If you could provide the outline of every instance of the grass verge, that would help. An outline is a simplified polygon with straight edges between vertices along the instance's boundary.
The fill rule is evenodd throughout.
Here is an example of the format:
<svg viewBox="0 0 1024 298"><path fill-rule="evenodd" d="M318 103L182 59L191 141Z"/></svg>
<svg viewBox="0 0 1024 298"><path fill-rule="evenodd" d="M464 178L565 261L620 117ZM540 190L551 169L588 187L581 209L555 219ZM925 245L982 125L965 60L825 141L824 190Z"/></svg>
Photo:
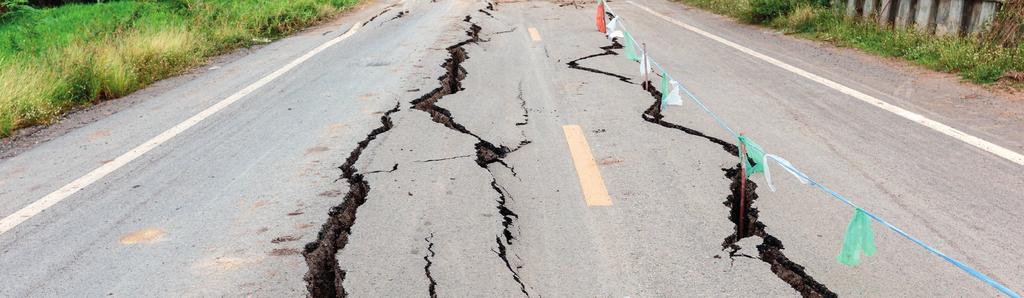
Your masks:
<svg viewBox="0 0 1024 298"><path fill-rule="evenodd" d="M830 42L838 46L857 48L877 55L902 58L938 71L954 73L971 82L985 84L994 82L1005 76L1012 77L1024 71L1024 43L1014 47L1004 47L977 37L940 37L922 33L909 29L903 29L880 25L872 21L849 20L822 3L805 2L788 0L676 0L686 4L731 17L746 23L765 25L784 32L802 37Z"/></svg>
<svg viewBox="0 0 1024 298"><path fill-rule="evenodd" d="M330 17L356 4L359 0L168 0L164 1L118 1L89 4L71 4L53 8L19 10L0 15L0 137L7 137L18 128L49 123L72 108L126 95L156 81L182 72L203 62L207 58L229 50L275 39Z"/></svg>

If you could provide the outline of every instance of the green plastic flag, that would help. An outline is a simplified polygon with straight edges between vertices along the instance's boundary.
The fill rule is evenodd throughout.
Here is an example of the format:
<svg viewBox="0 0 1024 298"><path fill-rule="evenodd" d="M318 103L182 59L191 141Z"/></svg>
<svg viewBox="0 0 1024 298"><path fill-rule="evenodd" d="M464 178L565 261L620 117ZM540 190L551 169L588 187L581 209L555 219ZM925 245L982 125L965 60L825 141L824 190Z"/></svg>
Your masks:
<svg viewBox="0 0 1024 298"><path fill-rule="evenodd" d="M742 160L748 176L759 172L763 172L765 160L764 159L765 152L761 147L745 136L740 135L739 138L739 142L745 146L747 158ZM750 160L754 160L755 166L750 164Z"/></svg>
<svg viewBox="0 0 1024 298"><path fill-rule="evenodd" d="M852 220L847 229L843 242L843 246L841 251L837 258L840 263L850 266L857 266L860 262L860 254L862 251L865 256L871 256L875 253L877 249L874 243L874 238L870 223L870 219L862 209L858 208Z"/></svg>
<svg viewBox="0 0 1024 298"><path fill-rule="evenodd" d="M680 86L678 82L670 79L668 83L670 87L670 91L668 91L667 96L664 100L665 104L670 105L674 105L679 106L683 105L682 98L680 95Z"/></svg>
<svg viewBox="0 0 1024 298"><path fill-rule="evenodd" d="M625 31L624 36L625 47L624 51L627 58L633 61L640 62L640 57L637 53L635 46L635 42L630 33Z"/></svg>

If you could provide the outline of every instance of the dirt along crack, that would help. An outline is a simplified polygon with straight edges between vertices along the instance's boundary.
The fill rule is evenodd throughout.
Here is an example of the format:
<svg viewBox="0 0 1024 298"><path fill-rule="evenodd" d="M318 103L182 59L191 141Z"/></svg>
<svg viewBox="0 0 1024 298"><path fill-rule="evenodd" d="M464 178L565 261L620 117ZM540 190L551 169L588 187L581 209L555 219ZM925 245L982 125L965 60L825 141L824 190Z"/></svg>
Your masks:
<svg viewBox="0 0 1024 298"><path fill-rule="evenodd" d="M480 38L481 27L472 21L472 17L467 15L463 21L469 23L470 27L466 32L468 38L446 48L449 56L441 66L446 71L438 80L440 86L410 102L413 109L428 113L431 117L432 121L462 134L474 137L478 141L474 145L476 156L475 162L482 168L488 171L492 177L491 187L498 195L496 202L499 213L502 217L502 230L496 237L497 249L495 253L503 262L524 295L529 296L526 286L522 281L517 270L522 267L513 266L508 257L508 249L506 245L511 245L514 238L512 231L513 222L519 217L506 206L507 200L511 198L499 183L489 165L495 163L499 164L508 169L512 174L516 175L514 168L502 160L508 155L531 143L525 137L514 149L503 145L498 146L482 138L455 120L451 112L447 109L437 105L438 101L445 96L454 94L464 90L462 82L468 74L462 63L470 58L464 46L471 43L488 42ZM525 100L523 106L525 110Z"/></svg>
<svg viewBox="0 0 1024 298"><path fill-rule="evenodd" d="M363 151L379 135L393 128L391 114L399 111L400 106L397 102L395 107L387 111L380 119L382 125L374 129L352 150L344 163L339 167L342 171L341 178L347 181L349 185L349 190L341 204L334 207L329 211L327 220L323 225L315 241L306 244L302 253L308 266L308 270L304 277L307 284L307 290L310 297L347 297L343 284L346 272L341 269L336 257L337 253L347 245L352 226L355 222L358 208L366 202L370 187L364 176L354 165L359 159Z"/></svg>
<svg viewBox="0 0 1024 298"><path fill-rule="evenodd" d="M758 253L757 259L769 264L772 272L804 297L837 297L835 293L809 275L802 266L788 259L783 252L784 247L781 241L766 231L766 225L758 220L758 210L752 204L758 197L756 192L757 184L747 179L741 182L740 165L738 162L733 168L723 169L726 178L730 179L730 192L723 204L731 209L728 218L735 227L733 234L726 237L722 244L723 250L729 249L730 258L751 256L736 253L741 248L736 244L739 240L749 237L760 237L763 244L757 245ZM642 118L647 122L702 138L721 147L723 151L735 157L739 157L739 148L730 142L707 135L699 131L674 123L666 121L661 113L661 101L662 93L655 88L651 82L643 82L640 86L654 98L652 105L641 114ZM628 78L596 69L580 67L577 62L582 60L605 55L617 55L612 49L623 48L614 38L612 44L601 48L604 52L583 57L569 62L569 68L607 75L634 85ZM744 200L740 200L740 186L745 185Z"/></svg>

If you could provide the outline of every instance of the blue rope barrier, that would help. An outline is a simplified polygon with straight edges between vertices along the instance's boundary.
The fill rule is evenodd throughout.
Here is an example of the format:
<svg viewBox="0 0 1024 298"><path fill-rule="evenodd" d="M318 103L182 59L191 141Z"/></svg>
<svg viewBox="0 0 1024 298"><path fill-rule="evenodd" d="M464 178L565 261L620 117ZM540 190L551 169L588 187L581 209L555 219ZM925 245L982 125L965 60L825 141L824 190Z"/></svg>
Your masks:
<svg viewBox="0 0 1024 298"><path fill-rule="evenodd" d="M868 217L933 254L953 265L977 279L991 286L1009 297L1020 298L1021 296L1012 290L970 266L951 257L934 248L871 212L861 208L850 200L813 179L806 174L791 166L780 163L776 163L806 180L809 184L826 193L841 202L853 208L862 210ZM704 110L706 114L712 117L719 126L738 139L739 135L729 127L723 119L711 110L694 94L680 82L679 86L690 99ZM650 64L657 68L665 76L669 79L678 82L662 67L647 56ZM599 5L603 5L606 11L619 18L604 1L599 1ZM623 32L629 32L626 28L624 23L620 20L618 24ZM635 47L640 48L641 45L636 42L634 37L632 41Z"/></svg>

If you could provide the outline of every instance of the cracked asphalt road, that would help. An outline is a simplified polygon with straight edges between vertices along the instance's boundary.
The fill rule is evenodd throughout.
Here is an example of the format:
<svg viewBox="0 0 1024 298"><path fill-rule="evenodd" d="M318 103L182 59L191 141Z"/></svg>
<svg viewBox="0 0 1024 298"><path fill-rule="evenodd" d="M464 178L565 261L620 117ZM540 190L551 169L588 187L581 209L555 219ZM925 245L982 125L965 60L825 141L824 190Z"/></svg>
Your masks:
<svg viewBox="0 0 1024 298"><path fill-rule="evenodd" d="M744 234L737 236L738 181L732 140L692 104L659 111L632 63L593 27L593 4L578 6L546 2L439 1L374 2L327 24L265 46L216 60L212 65L96 108L115 105L117 112L90 122L80 112L64 121L82 121L78 128L41 130L52 137L2 154L0 162L0 216L6 217L346 32L354 33L223 110L0 236L0 296L342 296L364 297L567 296L995 296L997 292L876 224L879 253L853 269L834 261L852 211L789 176L777 174L778 193L768 191L759 175L748 181ZM626 2L611 4L657 60L733 125L814 177L929 243L1015 289L1024 288L1024 263L1016 257L1024 246L1020 195L1024 182L1019 166L677 27ZM1024 152L1024 104L922 70L745 26L667 1L637 1L656 11L1016 151ZM612 206L587 206L562 126L580 125L612 201Z"/></svg>

